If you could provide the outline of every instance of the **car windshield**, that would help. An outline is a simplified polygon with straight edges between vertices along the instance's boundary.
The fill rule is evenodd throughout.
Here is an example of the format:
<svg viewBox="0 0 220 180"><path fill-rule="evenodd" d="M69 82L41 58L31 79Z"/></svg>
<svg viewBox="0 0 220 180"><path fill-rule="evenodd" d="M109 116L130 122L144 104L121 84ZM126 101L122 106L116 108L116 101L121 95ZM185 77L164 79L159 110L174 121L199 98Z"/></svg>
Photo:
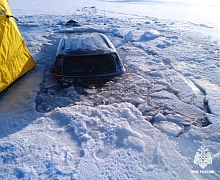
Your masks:
<svg viewBox="0 0 220 180"><path fill-rule="evenodd" d="M110 73L115 71L115 67L114 58L115 57L110 54L104 54L106 55L102 55L76 56L67 56L63 61L63 73L67 75L86 76L92 75L105 74Z"/></svg>

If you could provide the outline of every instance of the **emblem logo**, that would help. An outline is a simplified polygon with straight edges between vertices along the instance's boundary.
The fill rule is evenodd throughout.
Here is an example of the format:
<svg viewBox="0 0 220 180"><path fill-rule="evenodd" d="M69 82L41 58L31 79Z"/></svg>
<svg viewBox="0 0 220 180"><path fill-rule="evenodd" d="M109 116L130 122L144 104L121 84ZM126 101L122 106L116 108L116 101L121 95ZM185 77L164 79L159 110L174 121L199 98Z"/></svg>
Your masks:
<svg viewBox="0 0 220 180"><path fill-rule="evenodd" d="M197 151L194 158L194 164L197 165L199 165L203 170L208 164L212 164L212 157L208 148L204 146L201 146Z"/></svg>

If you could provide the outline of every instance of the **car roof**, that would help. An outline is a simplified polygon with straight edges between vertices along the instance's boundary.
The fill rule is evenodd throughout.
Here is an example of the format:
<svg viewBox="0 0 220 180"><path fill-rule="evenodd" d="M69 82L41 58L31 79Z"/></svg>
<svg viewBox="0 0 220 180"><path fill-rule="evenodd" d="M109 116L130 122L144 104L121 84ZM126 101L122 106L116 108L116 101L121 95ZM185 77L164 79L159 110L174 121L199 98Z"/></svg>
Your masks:
<svg viewBox="0 0 220 180"><path fill-rule="evenodd" d="M114 46L108 38L104 34L95 32L82 32L80 33L67 33L63 35L61 39L57 50L57 54L68 55L87 55L106 54L116 52L116 50Z"/></svg>

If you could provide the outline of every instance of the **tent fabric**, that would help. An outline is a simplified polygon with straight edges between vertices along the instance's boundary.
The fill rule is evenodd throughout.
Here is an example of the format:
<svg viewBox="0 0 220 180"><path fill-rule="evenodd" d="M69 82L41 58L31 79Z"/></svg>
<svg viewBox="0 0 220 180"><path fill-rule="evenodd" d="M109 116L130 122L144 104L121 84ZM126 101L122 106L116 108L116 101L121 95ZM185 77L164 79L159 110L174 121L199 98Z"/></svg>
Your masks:
<svg viewBox="0 0 220 180"><path fill-rule="evenodd" d="M7 0L0 0L0 92L2 91L6 88L17 79L33 68L36 65L33 58L30 53L21 35L14 18L8 16L12 16L12 14L8 3Z"/></svg>

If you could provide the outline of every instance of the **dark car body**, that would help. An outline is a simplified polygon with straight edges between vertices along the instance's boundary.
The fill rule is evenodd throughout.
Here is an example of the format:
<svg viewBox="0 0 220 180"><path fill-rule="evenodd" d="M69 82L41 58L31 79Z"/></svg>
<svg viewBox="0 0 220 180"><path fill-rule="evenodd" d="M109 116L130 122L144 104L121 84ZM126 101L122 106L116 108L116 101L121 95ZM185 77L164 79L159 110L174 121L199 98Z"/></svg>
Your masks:
<svg viewBox="0 0 220 180"><path fill-rule="evenodd" d="M53 76L61 83L98 83L102 81L110 80L115 77L125 72L124 66L121 61L115 48L107 36L101 33L94 33L82 32L80 33L70 33L64 34L60 41L57 51L55 62L54 61L52 72Z"/></svg>

